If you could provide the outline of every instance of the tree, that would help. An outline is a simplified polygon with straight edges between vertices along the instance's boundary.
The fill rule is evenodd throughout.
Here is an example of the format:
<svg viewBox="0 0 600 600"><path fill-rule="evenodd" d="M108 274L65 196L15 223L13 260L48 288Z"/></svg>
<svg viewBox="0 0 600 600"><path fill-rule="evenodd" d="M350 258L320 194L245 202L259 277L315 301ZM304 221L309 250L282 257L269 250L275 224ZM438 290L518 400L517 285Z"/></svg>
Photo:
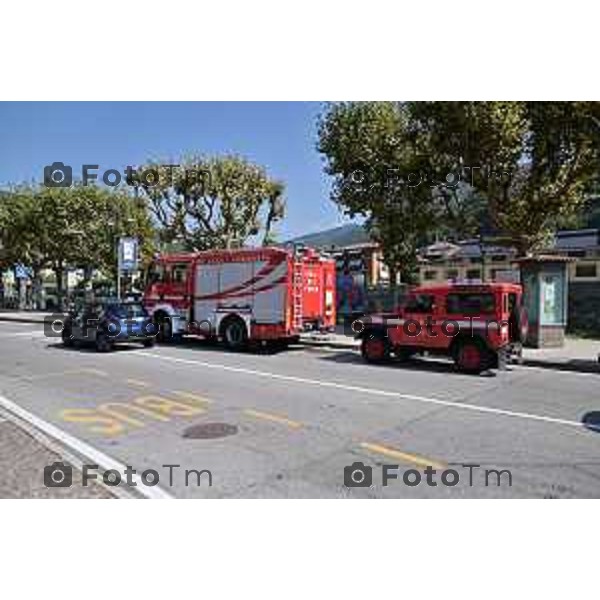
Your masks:
<svg viewBox="0 0 600 600"><path fill-rule="evenodd" d="M64 296L63 284L65 271L70 268L83 268L88 279L94 268L113 275L116 271L117 238L122 235L134 235L141 239L143 257L151 255L154 244L154 233L149 216L143 207L133 197L120 190L78 184L65 188L49 188L41 186L22 186L4 194L0 208L1 236L5 261L11 264L19 262L31 267L37 279L42 268L51 268L56 276L57 291L60 299Z"/></svg>
<svg viewBox="0 0 600 600"><path fill-rule="evenodd" d="M457 165L468 174L469 186L485 202L485 212L491 228L500 242L514 246L524 256L545 244L551 231L562 223L567 222L580 211L597 179L600 165L600 103L591 102L416 102L408 104L413 134L425 147L431 163L448 168Z"/></svg>
<svg viewBox="0 0 600 600"><path fill-rule="evenodd" d="M389 102L345 102L330 105L320 119L318 127L318 150L326 157L326 172L333 177L332 199L349 217L360 215L366 218L366 226L372 238L381 244L384 259L390 271L390 282L394 285L398 268L406 282L414 277L417 249L430 232L437 208L433 202L431 188L419 184L416 177L426 166L419 149L410 138L410 116L402 104Z"/></svg>
<svg viewBox="0 0 600 600"><path fill-rule="evenodd" d="M160 235L162 244L170 244L179 239L188 250L200 250L212 248L230 248L243 246L250 238L262 238L262 244L272 241L273 227L284 215L285 209L283 184L269 178L264 168L254 164L239 156L226 156L212 158L194 157L184 160L177 168L151 163L138 168L133 180L140 198L147 199L149 207L160 227Z"/></svg>
<svg viewBox="0 0 600 600"><path fill-rule="evenodd" d="M418 246L436 236L461 237L476 235L516 247L520 254L527 254L544 245L553 229L572 220L587 202L600 172L600 102L494 102L355 102L331 104L320 119L318 148L326 157L326 172L333 176L332 200L349 216L363 215L373 238L381 243L385 259L391 271L399 264L404 278L411 280Z"/></svg>

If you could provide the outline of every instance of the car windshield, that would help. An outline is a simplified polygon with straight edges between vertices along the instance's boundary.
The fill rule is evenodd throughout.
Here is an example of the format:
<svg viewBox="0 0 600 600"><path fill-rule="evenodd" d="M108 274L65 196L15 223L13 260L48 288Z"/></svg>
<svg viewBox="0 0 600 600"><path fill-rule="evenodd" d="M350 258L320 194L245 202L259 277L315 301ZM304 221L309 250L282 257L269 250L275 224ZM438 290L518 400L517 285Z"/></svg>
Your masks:
<svg viewBox="0 0 600 600"><path fill-rule="evenodd" d="M141 304L133 303L128 304L114 305L108 306L106 313L121 319L130 318L145 317L147 316L147 312Z"/></svg>

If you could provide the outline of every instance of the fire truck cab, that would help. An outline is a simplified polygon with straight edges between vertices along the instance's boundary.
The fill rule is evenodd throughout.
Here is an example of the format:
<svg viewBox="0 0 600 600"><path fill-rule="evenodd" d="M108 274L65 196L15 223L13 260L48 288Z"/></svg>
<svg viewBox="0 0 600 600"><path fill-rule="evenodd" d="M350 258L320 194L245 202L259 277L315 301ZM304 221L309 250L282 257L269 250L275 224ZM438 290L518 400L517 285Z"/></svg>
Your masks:
<svg viewBox="0 0 600 600"><path fill-rule="evenodd" d="M332 330L335 326L335 262L311 249L299 248L290 249L266 247L253 249L220 250L162 255L157 256L147 271L144 305L159 325L161 341L174 340L186 333L221 339L230 349L241 349L251 341L293 341L304 330Z"/></svg>

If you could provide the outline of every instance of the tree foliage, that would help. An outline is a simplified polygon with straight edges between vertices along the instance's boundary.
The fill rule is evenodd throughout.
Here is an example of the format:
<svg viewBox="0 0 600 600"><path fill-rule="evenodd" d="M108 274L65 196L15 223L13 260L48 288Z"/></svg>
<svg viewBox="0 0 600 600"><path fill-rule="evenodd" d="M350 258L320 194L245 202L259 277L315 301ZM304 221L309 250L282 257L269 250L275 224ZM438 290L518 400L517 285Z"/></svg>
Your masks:
<svg viewBox="0 0 600 600"><path fill-rule="evenodd" d="M106 273L114 273L116 269L117 240L120 235L133 235L142 239L142 256L150 256L154 246L154 232L148 215L132 196L122 191L95 186L76 185L65 188L49 188L41 186L21 186L4 193L0 198L0 234L4 267L19 263L31 266L36 273L43 268L52 268L57 276L57 285L61 293L62 275L67 268L99 269Z"/></svg>
<svg viewBox="0 0 600 600"><path fill-rule="evenodd" d="M329 106L320 118L318 148L325 156L327 173L333 176L332 200L348 214L364 216L372 236L382 244L385 260L392 269L399 265L406 279L412 273L418 244L434 236L459 237L471 235L493 235L497 241L512 245L525 255L544 244L549 232L561 223L568 222L584 205L600 171L600 103L588 102L362 102L336 103Z"/></svg>
<svg viewBox="0 0 600 600"><path fill-rule="evenodd" d="M350 102L331 105L320 121L318 150L326 156L326 172L333 176L332 200L342 208L346 214L352 217L359 215L366 218L366 225L373 238L381 244L385 261L390 269L392 283L399 266L404 279L410 279L413 273L417 247L429 230L434 213L430 190L417 184L410 174L419 172L424 165L421 156L409 137L409 116L403 106L389 102Z"/></svg>
<svg viewBox="0 0 600 600"><path fill-rule="evenodd" d="M595 102L427 102L410 104L409 110L413 118L412 126L415 135L424 138L430 160L438 162L448 168L458 163L468 171L470 185L485 202L486 215L492 230L506 243L513 245L523 254L533 251L543 245L550 231L562 222L569 219L581 209L598 176L600 164L600 104Z"/></svg>
<svg viewBox="0 0 600 600"><path fill-rule="evenodd" d="M183 160L177 168L155 163L150 163L138 168L137 187L140 198L147 199L149 208L160 226L162 243L167 244L179 239L188 250L199 250L214 248L229 248L242 246L251 239L266 244L273 242L273 226L285 215L284 184L268 177L265 169L238 156L230 156L206 158L197 156ZM140 175L154 171L157 177L151 178Z"/></svg>

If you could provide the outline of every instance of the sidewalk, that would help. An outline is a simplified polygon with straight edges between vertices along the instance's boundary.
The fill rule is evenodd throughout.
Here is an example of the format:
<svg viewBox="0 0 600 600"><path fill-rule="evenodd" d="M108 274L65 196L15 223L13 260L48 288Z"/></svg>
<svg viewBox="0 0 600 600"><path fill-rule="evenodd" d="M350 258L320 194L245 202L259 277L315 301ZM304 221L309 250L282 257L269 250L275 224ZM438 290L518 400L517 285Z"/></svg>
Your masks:
<svg viewBox="0 0 600 600"><path fill-rule="evenodd" d="M38 440L11 420L0 411L0 498L68 498L87 499L110 498L114 497L106 487L94 483L85 487L80 484L81 476L73 476L73 485L69 487L47 487L44 483L44 468L56 462L61 462L68 465L67 461L55 451L51 450Z"/></svg>
<svg viewBox="0 0 600 600"><path fill-rule="evenodd" d="M53 313L46 311L18 311L7 309L0 309L0 321L20 322L27 323L43 323L45 317Z"/></svg>
<svg viewBox="0 0 600 600"><path fill-rule="evenodd" d="M523 353L524 365L558 370L595 373L600 373L600 340L592 340L580 338L567 337L564 346L560 348L548 348L544 349L524 348ZM343 327L338 325L336 333L328 334L304 334L299 342L307 346L331 348L352 351L358 351L360 347L360 341L354 339L350 336L343 333Z"/></svg>

